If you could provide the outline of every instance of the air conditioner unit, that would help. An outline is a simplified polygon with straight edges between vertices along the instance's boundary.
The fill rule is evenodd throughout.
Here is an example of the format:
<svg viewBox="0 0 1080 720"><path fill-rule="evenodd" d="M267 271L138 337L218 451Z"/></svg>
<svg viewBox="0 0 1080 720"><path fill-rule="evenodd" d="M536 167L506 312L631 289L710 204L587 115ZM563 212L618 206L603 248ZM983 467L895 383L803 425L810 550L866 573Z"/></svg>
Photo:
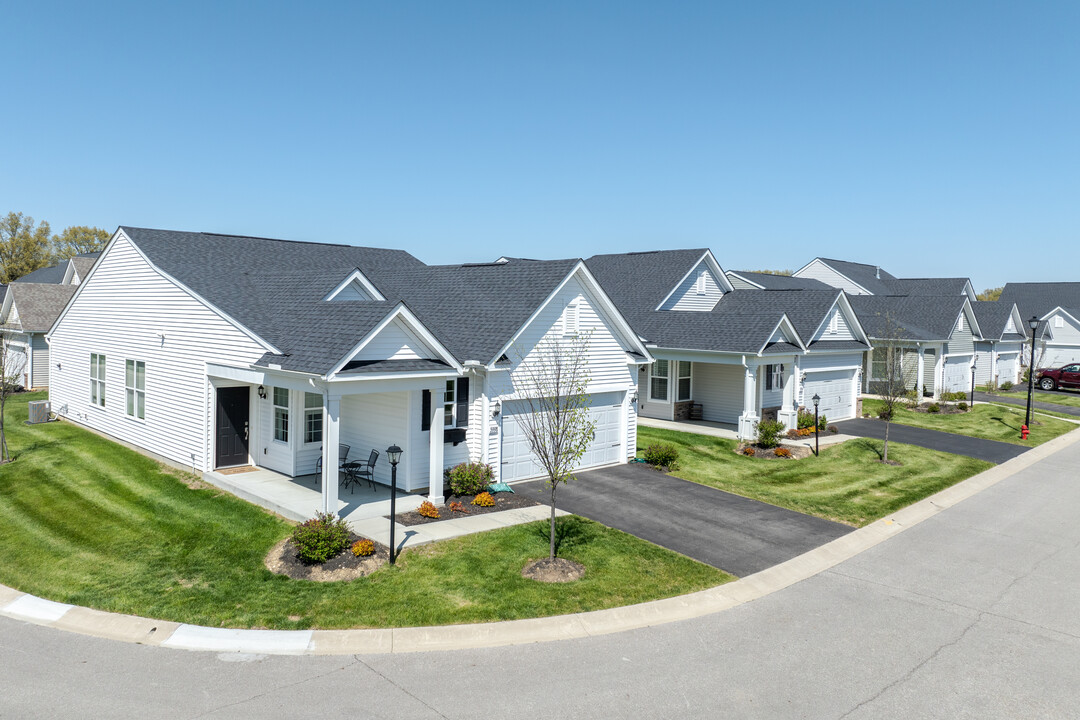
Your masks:
<svg viewBox="0 0 1080 720"><path fill-rule="evenodd" d="M28 403L29 411L29 415L28 424L34 424L49 422L50 406L50 401L33 401Z"/></svg>

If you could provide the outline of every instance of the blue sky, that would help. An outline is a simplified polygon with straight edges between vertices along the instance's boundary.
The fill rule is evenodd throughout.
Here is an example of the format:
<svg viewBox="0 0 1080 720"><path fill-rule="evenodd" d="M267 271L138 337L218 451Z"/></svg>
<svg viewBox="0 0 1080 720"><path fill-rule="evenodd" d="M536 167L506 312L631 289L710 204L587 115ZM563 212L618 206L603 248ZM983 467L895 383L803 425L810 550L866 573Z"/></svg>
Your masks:
<svg viewBox="0 0 1080 720"><path fill-rule="evenodd" d="M1080 131L1080 3L859 2L242 3L23 3L5 8L0 70L7 103L0 113L0 211L17 210L50 222L56 231L70 224L133 225L399 247L430 263L488 260L503 254L548 258L670 247L711 247L725 269L796 268L818 255L879 264L898 276L970 276L978 289L1011 281L1080 280Z"/></svg>

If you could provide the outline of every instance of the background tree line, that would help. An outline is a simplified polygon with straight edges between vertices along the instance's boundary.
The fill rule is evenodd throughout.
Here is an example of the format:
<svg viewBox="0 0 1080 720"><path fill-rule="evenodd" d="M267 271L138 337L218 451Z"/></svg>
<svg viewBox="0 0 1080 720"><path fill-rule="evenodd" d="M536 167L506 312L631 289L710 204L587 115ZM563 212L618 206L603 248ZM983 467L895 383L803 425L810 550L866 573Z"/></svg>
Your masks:
<svg viewBox="0 0 1080 720"><path fill-rule="evenodd" d="M100 251L112 235L107 231L99 228L86 226L72 226L65 229L59 234L53 235L48 221L36 223L33 218L22 213L10 212L0 220L0 283L6 284L35 270L56 264L81 253Z"/></svg>

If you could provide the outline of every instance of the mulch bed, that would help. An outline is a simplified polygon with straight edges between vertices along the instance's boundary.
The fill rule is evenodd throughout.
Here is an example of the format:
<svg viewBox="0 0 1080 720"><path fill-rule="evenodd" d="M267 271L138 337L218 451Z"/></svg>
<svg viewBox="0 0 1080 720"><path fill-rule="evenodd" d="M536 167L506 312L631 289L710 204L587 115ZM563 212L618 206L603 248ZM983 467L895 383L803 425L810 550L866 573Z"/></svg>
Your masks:
<svg viewBox="0 0 1080 720"><path fill-rule="evenodd" d="M796 460L806 458L813 454L812 448L803 446L798 446L782 445L778 448L766 449L761 448L755 445L739 443L735 452L740 455L754 459L771 460ZM782 448L791 452L790 458L776 455L776 451ZM745 454L745 449L752 446L754 450L754 455L750 456Z"/></svg>
<svg viewBox="0 0 1080 720"><path fill-rule="evenodd" d="M579 563L565 558L545 558L529 562L522 571L522 577L548 583L564 583L576 581L585 575L585 567Z"/></svg>
<svg viewBox="0 0 1080 720"><path fill-rule="evenodd" d="M349 547L335 557L321 564L306 564L299 560L291 537L281 541L272 548L265 559L265 565L272 572L285 575L291 578L321 582L348 581L371 574L389 561L389 549L381 544L375 543L375 552L372 556L358 557L351 552L351 545L362 537L350 532Z"/></svg>
<svg viewBox="0 0 1080 720"><path fill-rule="evenodd" d="M438 507L440 518L429 518L421 515L415 511L406 512L397 514L396 520L399 524L407 526L419 525L446 520L508 510L535 506L541 503L534 499L518 493L511 493L502 492L493 494L495 505L490 507L484 507L471 504L476 495L448 496L446 500L446 506ZM451 511L449 506L451 502L460 502L468 512L464 513Z"/></svg>

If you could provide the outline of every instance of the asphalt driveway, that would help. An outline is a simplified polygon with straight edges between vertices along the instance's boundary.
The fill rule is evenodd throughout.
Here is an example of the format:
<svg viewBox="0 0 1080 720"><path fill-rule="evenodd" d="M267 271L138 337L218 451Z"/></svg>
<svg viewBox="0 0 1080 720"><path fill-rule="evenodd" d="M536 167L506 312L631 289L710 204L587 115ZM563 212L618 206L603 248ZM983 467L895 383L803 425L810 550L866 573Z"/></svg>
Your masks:
<svg viewBox="0 0 1080 720"><path fill-rule="evenodd" d="M766 569L846 534L853 528L666 475L638 462L579 473L575 481L558 489L556 504L558 508L586 517L683 554L741 577ZM534 496L543 502L548 502L549 494L541 480L513 485L515 492Z"/></svg>
<svg viewBox="0 0 1080 720"><path fill-rule="evenodd" d="M934 450L963 455L999 464L1018 456L1028 449L1024 446L927 429L892 423L889 430L889 439ZM861 418L837 422L836 425L840 433L855 436L883 439L886 424L879 420Z"/></svg>
<svg viewBox="0 0 1080 720"><path fill-rule="evenodd" d="M991 403L1002 403L1026 408L1027 400L1026 394L1021 396L1005 394L991 394L977 391L974 395L976 401ZM1080 407L1069 406L1037 401L1032 401L1033 408L1076 417L1080 417ZM1077 393L1070 393L1066 391L1057 390L1052 392L1067 393L1075 397ZM1040 389L1039 392L1048 392Z"/></svg>

